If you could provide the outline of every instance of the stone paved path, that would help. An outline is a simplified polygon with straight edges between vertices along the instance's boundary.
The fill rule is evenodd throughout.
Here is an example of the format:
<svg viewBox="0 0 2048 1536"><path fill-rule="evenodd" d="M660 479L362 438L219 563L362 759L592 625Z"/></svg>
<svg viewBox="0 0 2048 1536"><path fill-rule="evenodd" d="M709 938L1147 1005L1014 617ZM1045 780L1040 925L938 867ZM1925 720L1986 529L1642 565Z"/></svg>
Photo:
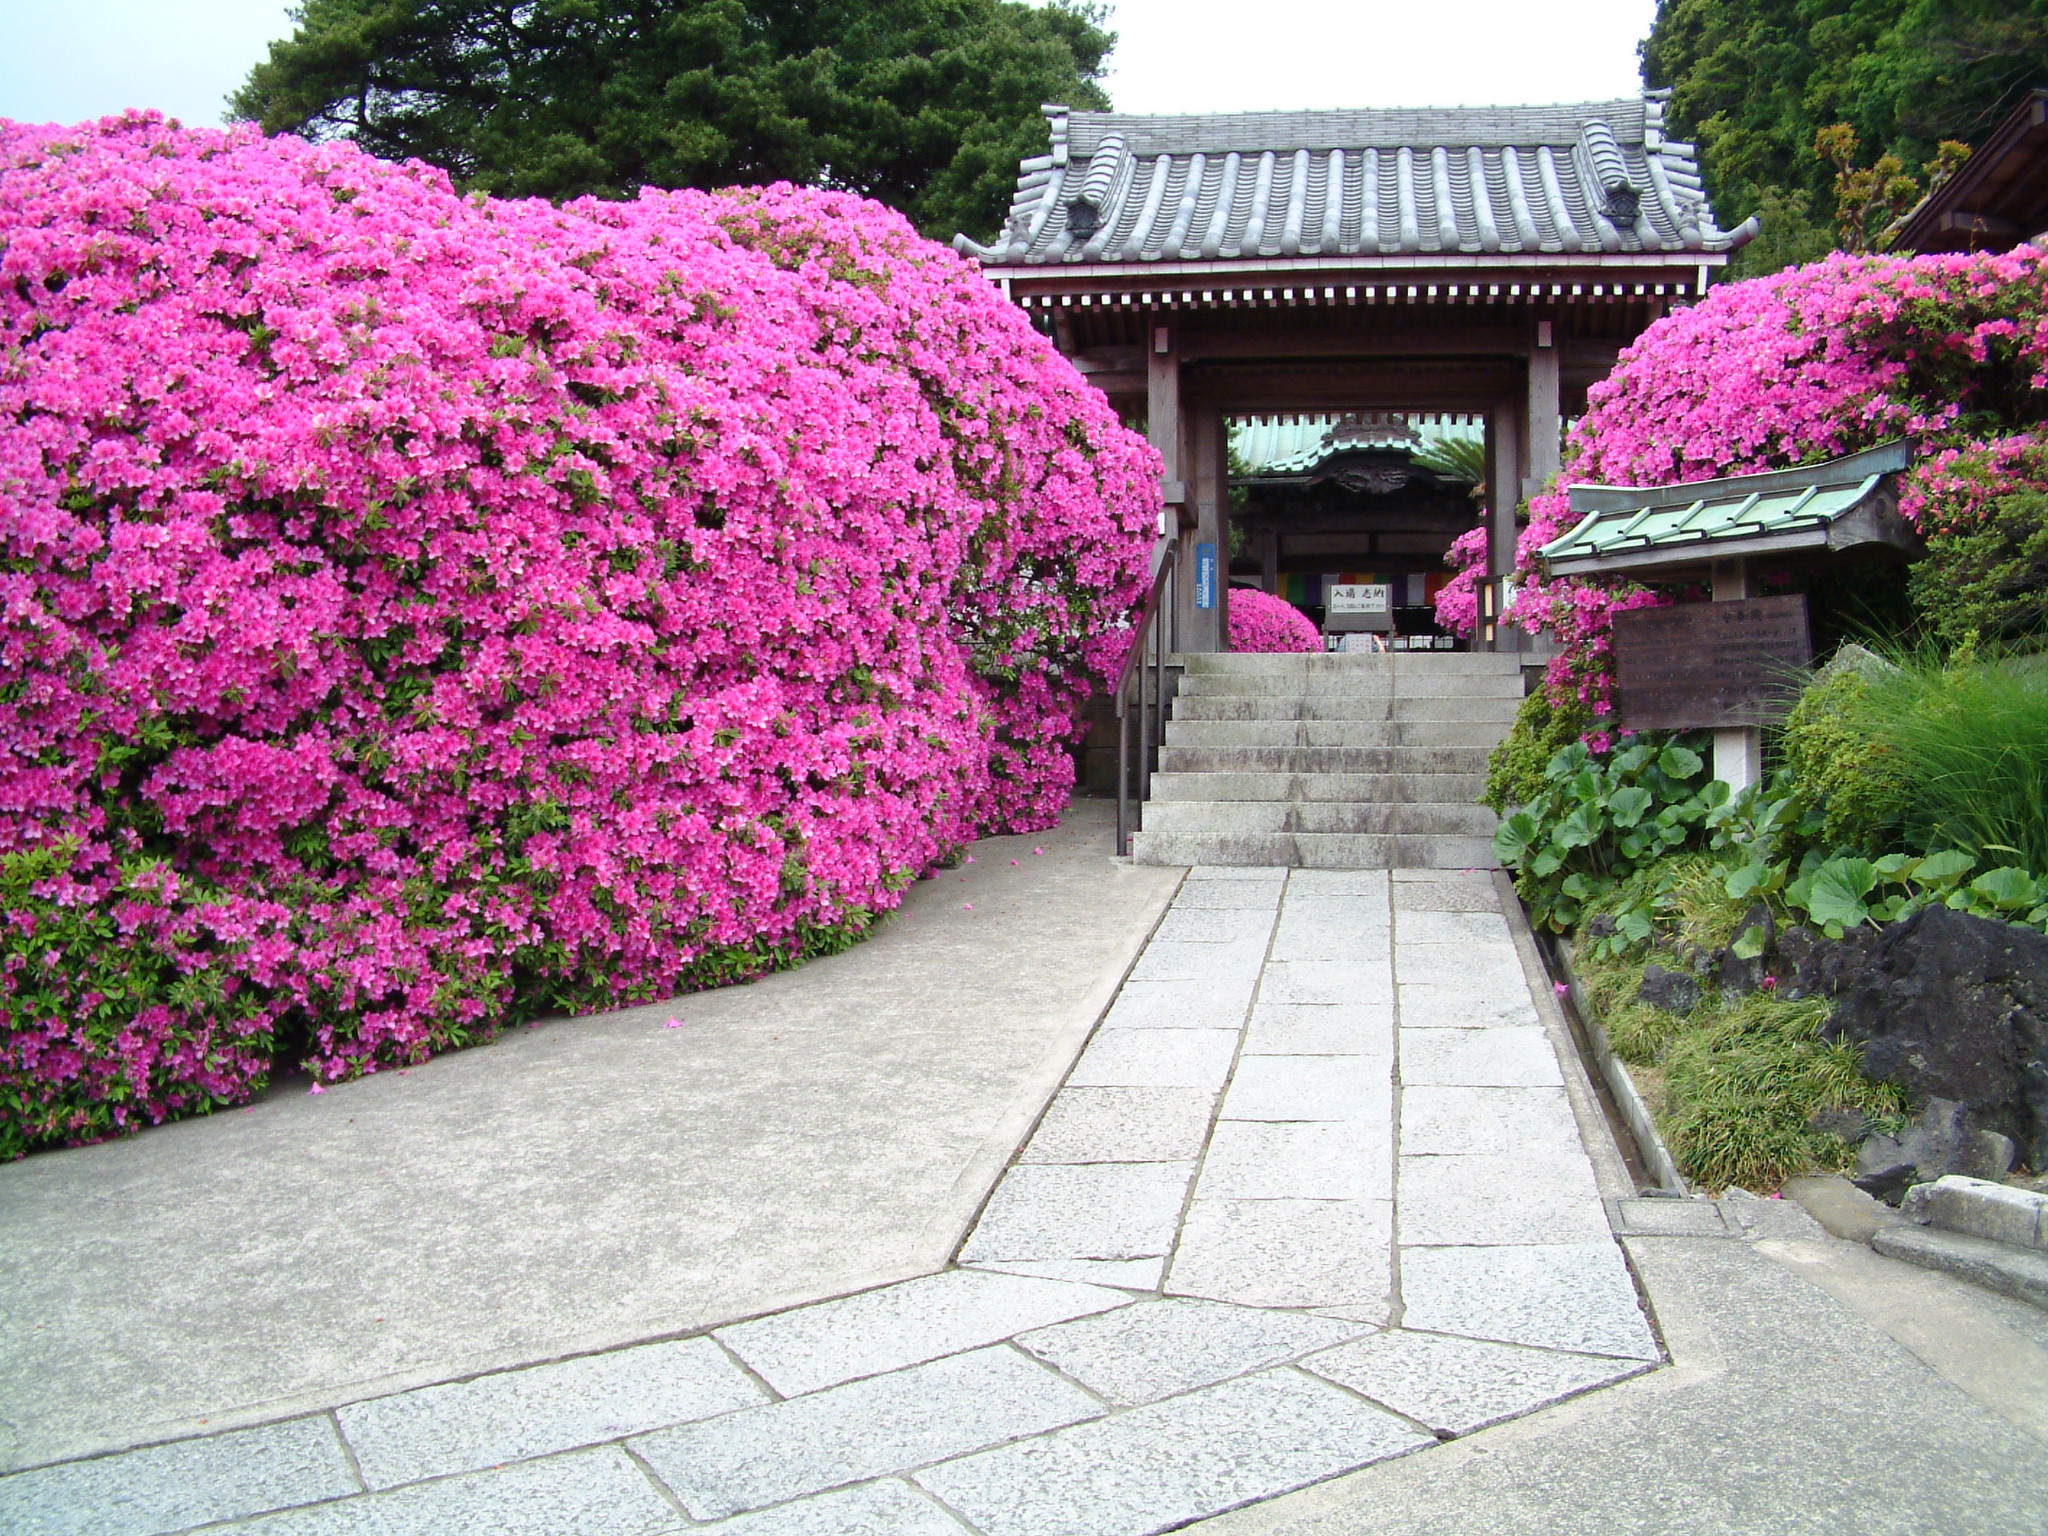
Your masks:
<svg viewBox="0 0 2048 1536"><path fill-rule="evenodd" d="M1609 1225L1566 1090L1490 877L1471 873L1194 870L1064 1085L946 1271L682 1338L410 1391L288 1421L0 1478L0 1531L147 1535L210 1526L261 1533L636 1536L710 1528L740 1536L1141 1536L1297 1489L1650 1369L1661 1358Z"/></svg>

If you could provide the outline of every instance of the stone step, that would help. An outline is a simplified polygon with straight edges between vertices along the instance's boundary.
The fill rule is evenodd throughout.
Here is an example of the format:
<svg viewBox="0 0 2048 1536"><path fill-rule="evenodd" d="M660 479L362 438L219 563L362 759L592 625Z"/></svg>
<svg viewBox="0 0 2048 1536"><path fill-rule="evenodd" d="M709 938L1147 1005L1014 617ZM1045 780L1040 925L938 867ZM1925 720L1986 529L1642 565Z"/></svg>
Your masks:
<svg viewBox="0 0 2048 1536"><path fill-rule="evenodd" d="M1483 776L1486 772L1489 746L1381 746L1377 747L1177 745L1170 741L1159 750L1158 766L1161 773L1180 774L1397 775L1438 773Z"/></svg>
<svg viewBox="0 0 2048 1536"><path fill-rule="evenodd" d="M1490 750L1507 734L1502 722L1414 721L1207 721L1173 719L1166 724L1166 747L1282 747L1315 748L1460 747Z"/></svg>
<svg viewBox="0 0 2048 1536"><path fill-rule="evenodd" d="M1910 1188L1900 1211L1908 1220L1971 1237L1998 1242L2020 1249L2048 1251L2048 1194L1961 1175L1950 1175Z"/></svg>
<svg viewBox="0 0 2048 1536"><path fill-rule="evenodd" d="M1192 696L1184 691L1173 700L1172 719L1195 721L1430 721L1497 724L1504 730L1512 724L1521 700L1468 698L1434 699L1356 695L1248 695Z"/></svg>
<svg viewBox="0 0 2048 1536"><path fill-rule="evenodd" d="M1182 697L1342 697L1440 699L1502 699L1519 704L1526 694L1520 674L1420 675L1376 673L1348 674L1225 673L1185 675L1178 690Z"/></svg>
<svg viewBox="0 0 2048 1536"><path fill-rule="evenodd" d="M1348 802L1400 801L1422 803L1476 803L1486 786L1483 772L1336 773L1161 771L1151 776L1150 791L1153 801L1325 801Z"/></svg>
<svg viewBox="0 0 2048 1536"><path fill-rule="evenodd" d="M1354 802L1323 800L1174 801L1153 799L1143 808L1142 825L1146 831L1230 838L1246 835L1279 833L1409 835L1491 838L1499 820L1487 806L1454 802Z"/></svg>
<svg viewBox="0 0 2048 1536"><path fill-rule="evenodd" d="M1978 1237L1918 1225L1906 1224L1881 1228L1871 1237L1871 1246L1882 1255L1938 1271L2048 1310L2048 1254Z"/></svg>
<svg viewBox="0 0 2048 1536"><path fill-rule="evenodd" d="M1279 833L1218 836L1141 830L1133 834L1133 862L1143 865L1171 866L1186 865L1252 866L1345 869L1421 868L1495 868L1490 839L1481 837L1326 833Z"/></svg>
<svg viewBox="0 0 2048 1536"><path fill-rule="evenodd" d="M1323 674L1481 675L1490 674L1519 676L1524 658L1512 653L1402 652L1375 653L1324 653L1188 653L1169 656L1169 663L1185 667L1188 675L1270 673L1294 675Z"/></svg>

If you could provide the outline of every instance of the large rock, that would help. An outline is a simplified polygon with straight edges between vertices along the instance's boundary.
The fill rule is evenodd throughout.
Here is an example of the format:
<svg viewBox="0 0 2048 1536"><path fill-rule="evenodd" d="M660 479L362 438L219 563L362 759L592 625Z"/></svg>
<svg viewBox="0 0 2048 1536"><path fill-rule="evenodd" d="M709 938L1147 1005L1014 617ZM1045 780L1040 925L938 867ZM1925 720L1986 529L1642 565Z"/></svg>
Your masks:
<svg viewBox="0 0 2048 1536"><path fill-rule="evenodd" d="M1916 1111L1942 1099L1960 1106L1970 1130L2004 1134L2019 1144L2032 1168L2048 1166L2048 935L1935 906L1879 931L1864 931L1839 945L1809 944L1796 954L1781 940L1782 958L1791 965L1790 989L1798 995L1832 995L1838 1002L1822 1031L1825 1038L1859 1045L1866 1074L1901 1084Z"/></svg>
<svg viewBox="0 0 2048 1536"><path fill-rule="evenodd" d="M1639 1000L1671 1013L1681 1015L1689 1013L1698 1005L1702 994L1698 981L1684 972L1668 970L1656 964L1645 965L1637 996Z"/></svg>

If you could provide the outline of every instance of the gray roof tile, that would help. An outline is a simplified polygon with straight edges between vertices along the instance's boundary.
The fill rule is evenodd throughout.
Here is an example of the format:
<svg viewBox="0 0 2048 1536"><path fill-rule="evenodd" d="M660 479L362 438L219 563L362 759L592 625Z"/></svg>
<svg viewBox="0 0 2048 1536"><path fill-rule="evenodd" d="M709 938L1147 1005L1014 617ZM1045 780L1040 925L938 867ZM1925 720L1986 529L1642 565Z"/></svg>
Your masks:
<svg viewBox="0 0 2048 1536"><path fill-rule="evenodd" d="M1663 136L1663 92L1639 98L1571 106L1153 116L1084 112L1049 105L1050 152L1023 161L1010 217L993 247L957 237L955 247L993 265L1414 254L1716 253L1734 250L1757 232L1754 219L1730 232L1717 228L1701 186L1692 146Z"/></svg>

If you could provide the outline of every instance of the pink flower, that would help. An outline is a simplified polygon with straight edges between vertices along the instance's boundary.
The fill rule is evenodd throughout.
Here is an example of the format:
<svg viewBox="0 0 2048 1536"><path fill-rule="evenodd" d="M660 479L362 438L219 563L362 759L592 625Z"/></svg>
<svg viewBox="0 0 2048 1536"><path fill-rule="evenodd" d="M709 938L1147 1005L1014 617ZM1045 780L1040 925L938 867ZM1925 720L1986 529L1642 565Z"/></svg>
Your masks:
<svg viewBox="0 0 2048 1536"><path fill-rule="evenodd" d="M1283 599L1254 589L1233 588L1228 595L1229 647L1235 652L1319 652L1324 649L1320 633L1306 615Z"/></svg>
<svg viewBox="0 0 2048 1536"><path fill-rule="evenodd" d="M511 975L590 1010L656 999L797 961L818 934L854 930L900 903L905 885L978 836L1051 827L1067 803L1084 707L1122 659L1158 515L1158 457L979 271L875 203L788 186L552 204L462 198L442 172L246 128L188 131L137 113L65 129L0 123L0 374L0 666L0 854L77 846L48 889L0 919L0 1013L66 913L104 914L131 948L225 1002L140 1008L124 1030L87 1027L82 979L62 1021L0 1023L0 1091L39 1107L36 1137L83 1140L258 1092L284 1020L308 1023L307 1064L329 1083L500 1031L526 1012ZM131 773L101 766L110 743L168 742ZM130 828L162 826L170 861L147 869Z"/></svg>

